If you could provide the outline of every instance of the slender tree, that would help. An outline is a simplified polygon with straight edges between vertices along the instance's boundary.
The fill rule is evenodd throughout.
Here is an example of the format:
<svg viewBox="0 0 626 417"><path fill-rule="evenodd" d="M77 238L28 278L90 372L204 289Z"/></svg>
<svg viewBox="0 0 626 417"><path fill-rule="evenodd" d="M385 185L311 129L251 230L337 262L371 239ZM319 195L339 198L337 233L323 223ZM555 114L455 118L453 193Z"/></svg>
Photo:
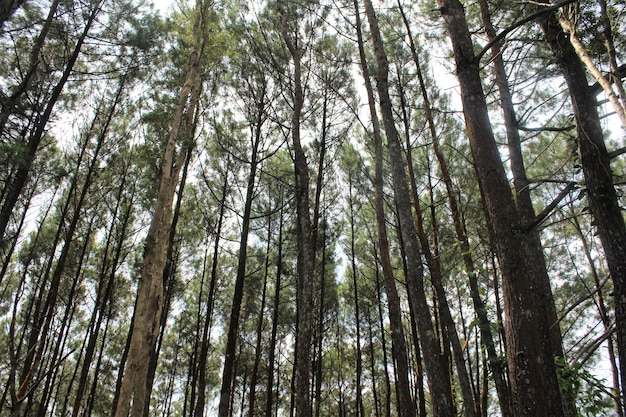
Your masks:
<svg viewBox="0 0 626 417"><path fill-rule="evenodd" d="M133 417L142 417L144 412L146 396L148 369L146 359L156 345L163 304L163 274L169 227L171 220L173 201L180 171L183 167L186 150L192 146L195 133L192 128L194 115L199 101L202 83L201 79L209 30L210 3L206 0L197 0L193 17L193 43L189 60L189 66L186 79L181 89L179 99L162 158L159 190L151 223L146 238L140 284L138 288L134 319L127 362L124 367L119 399L115 407L114 417L126 417L130 412Z"/></svg>
<svg viewBox="0 0 626 417"><path fill-rule="evenodd" d="M383 277L383 283L387 299L391 330L392 348L397 376L396 390L398 397L398 404L399 414L403 417L413 416L415 414L413 401L411 397L408 373L408 357L400 305L400 300L397 289L391 260L387 230L387 221L384 210L383 147L380 126L376 108L376 104L364 47L358 1L354 0L357 36L361 68L368 98L368 105L372 122L375 165L374 188L374 204L376 217L378 248ZM387 404L387 413L391 412L391 405ZM381 326L383 322L382 315L379 310ZM387 396L390 396L390 388L388 384ZM384 332L384 326L381 331Z"/></svg>

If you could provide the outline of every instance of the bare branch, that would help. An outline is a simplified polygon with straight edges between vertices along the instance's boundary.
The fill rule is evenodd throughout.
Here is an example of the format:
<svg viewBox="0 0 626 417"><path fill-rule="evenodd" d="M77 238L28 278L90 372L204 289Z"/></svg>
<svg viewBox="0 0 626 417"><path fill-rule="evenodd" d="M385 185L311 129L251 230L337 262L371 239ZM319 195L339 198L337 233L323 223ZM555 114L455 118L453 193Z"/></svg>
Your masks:
<svg viewBox="0 0 626 417"><path fill-rule="evenodd" d="M526 226L526 230L532 230L545 220L559 203L575 188L576 184L575 182L569 182L566 187L562 190L556 198L538 214L533 222Z"/></svg>

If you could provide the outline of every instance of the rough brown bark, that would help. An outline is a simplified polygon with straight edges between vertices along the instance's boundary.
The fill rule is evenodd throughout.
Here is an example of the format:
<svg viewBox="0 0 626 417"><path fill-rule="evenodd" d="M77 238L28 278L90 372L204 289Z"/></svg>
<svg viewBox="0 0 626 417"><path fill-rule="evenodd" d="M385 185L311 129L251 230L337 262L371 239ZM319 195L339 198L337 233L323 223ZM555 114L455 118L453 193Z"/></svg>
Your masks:
<svg viewBox="0 0 626 417"><path fill-rule="evenodd" d="M459 242L463 260L467 272L474 309L480 323L481 338L487 352L488 361L494 382L502 415L506 417L511 415L510 404L510 390L506 379L505 370L498 358L491 329L491 324L487 316L487 311L480 294L476 270L471 252L455 190L449 170L447 161L439 144L439 140L433 116L429 97L416 48L411 33L409 22L402 8L400 8L404 23L406 27L420 88L424 102L424 109L434 152L440 167L442 177L446 188L456 236Z"/></svg>
<svg viewBox="0 0 626 417"><path fill-rule="evenodd" d="M478 62L474 55L473 45L462 5L458 0L438 0L452 43L460 86L467 133L484 204L494 234L494 245L502 273L506 318L508 364L511 377L510 383L512 392L513 416L562 416L563 412L555 367L552 354L542 343L548 333L543 309L538 303L533 282L534 266L527 263L538 255L525 227L521 224L489 120L487 105L482 87Z"/></svg>
<svg viewBox="0 0 626 417"><path fill-rule="evenodd" d="M607 264L614 287L617 341L622 387L622 403L624 399L624 383L626 379L626 229L613 182L613 176L610 165L610 159L605 145L597 108L595 96L588 84L584 66L560 25L555 14L551 13L539 21L549 45L566 81L575 118L578 138L578 155L584 176L585 190L590 209L595 221L595 225L603 247Z"/></svg>
<svg viewBox="0 0 626 417"><path fill-rule="evenodd" d="M485 30L491 45L491 55L493 63L496 82L500 96L500 100L506 132L511 171L514 185L517 209L523 224L529 225L536 224L536 217L530 194L530 183L527 177L522 151L521 140L512 96L507 78L501 47L491 21L491 16L486 0L479 0L480 8ZM561 334L549 278L545 272L547 268L540 236L537 228L533 227L529 232L530 244L534 246L532 252L534 259L529 259L529 264L536 269L532 275L535 280L536 292L538 299L538 306L544 308L546 321L549 325L549 336L542 343L551 345L552 352L557 357L565 359ZM562 386L563 392L563 405L565 414L572 417L576 415L573 393Z"/></svg>

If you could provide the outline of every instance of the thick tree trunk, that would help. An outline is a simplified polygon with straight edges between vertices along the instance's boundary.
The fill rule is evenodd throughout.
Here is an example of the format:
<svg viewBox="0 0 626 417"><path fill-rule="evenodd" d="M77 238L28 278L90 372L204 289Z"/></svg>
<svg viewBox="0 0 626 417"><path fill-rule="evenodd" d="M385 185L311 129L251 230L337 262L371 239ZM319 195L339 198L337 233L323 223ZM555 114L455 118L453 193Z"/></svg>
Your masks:
<svg viewBox="0 0 626 417"><path fill-rule="evenodd" d="M176 205L173 212L171 224L169 228L165 262L163 273L164 299L163 308L159 325L158 337L157 342L149 357L147 379L146 384L145 403L149 405L157 369L160 350L164 339L167 325L167 320L171 307L175 284L179 252L175 242L177 230L177 226L180 216L183 194L186 183L188 170L193 150L190 147L185 150L185 159L182 171L181 178L176 195ZM144 417L149 417L149 406L144 408Z"/></svg>
<svg viewBox="0 0 626 417"><path fill-rule="evenodd" d="M517 119L500 46L500 41L496 39L496 32L492 25L490 12L486 0L480 0L479 2L486 33L491 44L491 53L496 81L500 97L500 105L502 109L506 132L511 169L516 198L517 209L523 224L534 224L536 217L530 194L530 183L527 177L522 152L521 141L517 124ZM537 289L536 293L539 301L539 306L544 306L546 319L550 331L549 338L543 340L543 344L551 344L553 354L557 357L565 359L561 334L551 288L549 277L544 273L547 269L540 236L536 227L529 232L529 237L534 248L532 252L535 256L533 260L529 260L529 264L535 268L533 275ZM571 391L563 388L563 403L565 415L573 417L576 413L573 395Z"/></svg>
<svg viewBox="0 0 626 417"><path fill-rule="evenodd" d="M539 305L533 275L536 268L528 263L538 256L531 237L520 220L490 124L486 102L482 87L478 63L474 55L473 47L462 4L457 0L438 0L453 45L457 74L460 84L467 132L485 208L494 234L494 244L502 273L506 315L507 347L514 416L563 416L559 387L552 351L542 343L550 335L543 307Z"/></svg>
<svg viewBox="0 0 626 417"><path fill-rule="evenodd" d="M555 14L551 13L540 19L540 24L566 81L576 122L578 138L578 152L584 176L586 195L605 254L606 260L614 287L617 341L622 385L622 404L624 400L624 384L626 380L626 228L614 185L609 156L605 145L595 97L588 84L584 66L560 25Z"/></svg>

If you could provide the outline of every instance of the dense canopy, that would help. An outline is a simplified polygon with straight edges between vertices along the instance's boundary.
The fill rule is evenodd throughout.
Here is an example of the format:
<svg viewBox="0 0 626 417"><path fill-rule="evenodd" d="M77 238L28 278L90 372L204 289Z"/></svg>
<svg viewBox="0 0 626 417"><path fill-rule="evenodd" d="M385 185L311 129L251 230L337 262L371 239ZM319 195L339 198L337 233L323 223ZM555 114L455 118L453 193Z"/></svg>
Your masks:
<svg viewBox="0 0 626 417"><path fill-rule="evenodd" d="M143 0L0 0L0 417L37 416L178 416L534 417L624 416L626 373L626 233L624 192L626 183L626 3L622 0L515 1L475 0L292 1L190 0L154 5Z"/></svg>

